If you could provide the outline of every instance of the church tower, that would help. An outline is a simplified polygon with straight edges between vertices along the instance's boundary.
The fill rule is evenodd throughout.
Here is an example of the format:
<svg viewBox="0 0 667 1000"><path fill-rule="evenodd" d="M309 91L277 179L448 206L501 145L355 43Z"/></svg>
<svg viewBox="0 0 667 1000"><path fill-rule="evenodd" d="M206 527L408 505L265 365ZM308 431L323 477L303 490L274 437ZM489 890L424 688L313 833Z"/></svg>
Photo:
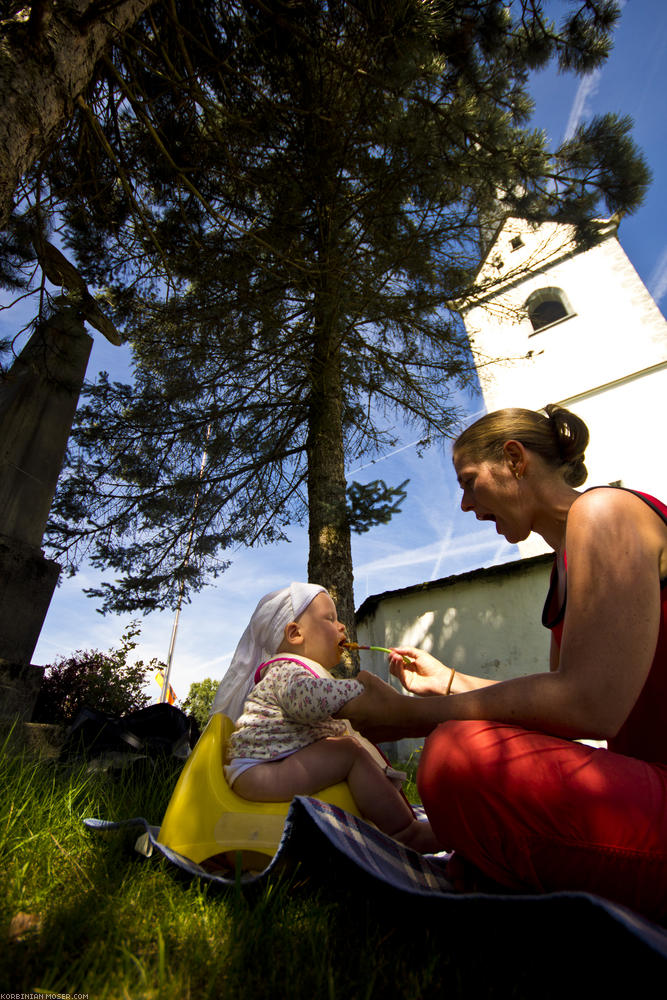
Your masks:
<svg viewBox="0 0 667 1000"><path fill-rule="evenodd" d="M536 225L510 217L499 228L476 278L481 291L461 308L476 365L487 412L510 406L538 409L548 403L557 403L577 413L588 424L591 440L585 457L589 475L585 485L613 484L631 486L665 499L667 495L667 468L664 460L663 427L667 387L667 323L618 242L616 218L598 224L598 241L587 250L575 246L572 226L551 222ZM519 546L522 558L548 550L540 537L533 535Z"/></svg>

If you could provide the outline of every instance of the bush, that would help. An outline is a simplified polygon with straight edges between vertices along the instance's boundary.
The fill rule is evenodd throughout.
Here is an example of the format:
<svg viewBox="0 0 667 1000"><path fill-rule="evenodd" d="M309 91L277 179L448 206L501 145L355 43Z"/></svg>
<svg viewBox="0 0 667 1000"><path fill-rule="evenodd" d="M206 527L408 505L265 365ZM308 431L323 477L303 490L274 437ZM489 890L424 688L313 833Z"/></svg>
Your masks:
<svg viewBox="0 0 667 1000"><path fill-rule="evenodd" d="M68 724L83 704L113 716L119 716L146 706L150 699L143 689L152 673L159 669L164 669L164 665L155 658L145 665L143 661L129 662L128 658L137 645L141 629L138 621L131 621L121 639L120 646L105 653L95 650L78 650L68 657L62 657L47 667L33 716L35 722Z"/></svg>

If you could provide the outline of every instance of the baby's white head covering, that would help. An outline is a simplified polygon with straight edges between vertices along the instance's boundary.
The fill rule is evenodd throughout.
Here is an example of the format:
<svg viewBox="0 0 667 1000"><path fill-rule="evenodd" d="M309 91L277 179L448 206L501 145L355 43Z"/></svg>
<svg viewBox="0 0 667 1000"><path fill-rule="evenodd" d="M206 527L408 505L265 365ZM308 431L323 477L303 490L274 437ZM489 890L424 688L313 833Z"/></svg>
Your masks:
<svg viewBox="0 0 667 1000"><path fill-rule="evenodd" d="M215 697L211 714L221 712L235 722L240 715L247 697L254 684L254 675L257 667L276 653L284 638L284 627L297 618L320 592L326 592L324 587L314 584L293 582L287 587L267 594L260 600L236 649L229 667L220 683Z"/></svg>

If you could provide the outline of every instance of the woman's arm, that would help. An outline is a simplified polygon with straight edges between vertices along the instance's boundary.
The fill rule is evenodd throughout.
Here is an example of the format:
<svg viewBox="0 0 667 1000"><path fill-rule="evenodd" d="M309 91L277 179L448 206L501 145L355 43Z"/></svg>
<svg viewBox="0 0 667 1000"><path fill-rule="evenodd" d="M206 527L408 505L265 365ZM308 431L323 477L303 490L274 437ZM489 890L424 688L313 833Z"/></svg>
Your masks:
<svg viewBox="0 0 667 1000"><path fill-rule="evenodd" d="M577 713L569 711L576 703L576 695L557 673L538 674L496 683L463 693L447 696L438 695L415 698L400 695L373 675L366 675L362 672L357 677L364 685L364 692L344 705L336 717L347 718L356 729L375 741L425 736L444 720L487 719L544 731L570 738L604 738L574 717Z"/></svg>
<svg viewBox="0 0 667 1000"><path fill-rule="evenodd" d="M496 681L462 673L443 664L426 651L413 647L395 647L389 657L390 672L398 679L406 690L415 695L432 695L461 693L497 683Z"/></svg>
<svg viewBox="0 0 667 1000"><path fill-rule="evenodd" d="M448 696L435 695L397 700L373 685L366 686L363 694L349 702L341 712L361 731L376 731L378 726L393 737L426 735L439 723L450 719L487 719L532 728L569 738L606 738L616 734L632 709L650 669L658 633L660 609L660 559L667 547L667 532L643 502L627 492L600 490L581 495L569 512L566 542L568 557L568 601L560 654L556 670L501 682Z"/></svg>
<svg viewBox="0 0 667 1000"><path fill-rule="evenodd" d="M596 731L581 735L605 738L616 735L631 711L646 681L655 651L660 623L660 578L667 542L667 527L641 499L626 491L598 489L582 495L571 508L567 523L566 546L568 559L567 580L567 603L562 640L553 676L561 677L572 689L576 702L568 711Z"/></svg>

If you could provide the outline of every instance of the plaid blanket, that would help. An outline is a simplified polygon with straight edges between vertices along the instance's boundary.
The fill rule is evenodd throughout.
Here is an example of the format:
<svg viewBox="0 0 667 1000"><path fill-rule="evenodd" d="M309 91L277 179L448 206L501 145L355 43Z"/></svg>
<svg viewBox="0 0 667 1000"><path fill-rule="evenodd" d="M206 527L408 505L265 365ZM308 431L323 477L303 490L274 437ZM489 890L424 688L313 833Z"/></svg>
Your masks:
<svg viewBox="0 0 667 1000"><path fill-rule="evenodd" d="M413 901L430 911L454 910L449 919L462 930L467 926L474 935L487 922L497 936L503 924L511 921L514 935L523 927L532 929L543 924L546 931L571 934L578 925L589 939L593 931L607 949L617 937L632 952L635 960L643 955L654 961L667 960L667 931L612 902L586 893L567 892L537 895L456 893L445 874L448 855L421 855L406 848L358 818L337 807L310 797L296 797L291 804L277 853L268 866L258 874L243 874L240 880L245 889L260 889L285 869L333 890L343 884L352 885L367 897L388 897L392 906L401 907ZM157 841L160 828L139 817L120 822L89 818L83 823L93 831L107 831L130 827L142 829L135 848L147 857L158 851L182 872L221 887L237 886L237 878L208 871Z"/></svg>
<svg viewBox="0 0 667 1000"><path fill-rule="evenodd" d="M264 870L256 874L245 873L240 877L244 886L261 886L270 881L277 871L299 865L303 868L316 852L320 851L317 868L332 851L371 877L397 890L426 895L450 893L454 890L444 874L448 855L421 855L405 847L357 817L335 806L310 797L295 797L286 819L284 830L276 855ZM159 827L150 825L144 818L138 817L126 821L114 822L91 818L83 820L87 828L98 831L112 830L135 826L143 828L144 832L137 841L136 850L149 857L156 850L182 870L207 881L224 886L236 885L236 878L208 870L158 842ZM418 818L424 812L418 807L413 807Z"/></svg>

